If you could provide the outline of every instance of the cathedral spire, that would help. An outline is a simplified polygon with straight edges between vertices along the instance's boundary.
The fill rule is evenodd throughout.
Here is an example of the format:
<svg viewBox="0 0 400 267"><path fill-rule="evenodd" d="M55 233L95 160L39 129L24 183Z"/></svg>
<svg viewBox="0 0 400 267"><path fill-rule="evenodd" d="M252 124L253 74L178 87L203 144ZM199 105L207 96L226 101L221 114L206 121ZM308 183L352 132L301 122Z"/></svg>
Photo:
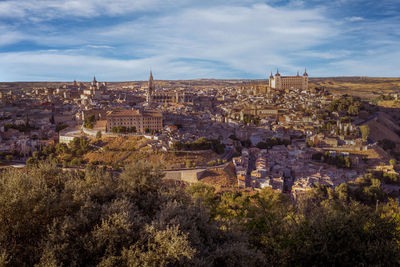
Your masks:
<svg viewBox="0 0 400 267"><path fill-rule="evenodd" d="M152 100L152 96L154 88L153 83L153 77L152 72L150 69L150 74L149 78L147 91L146 95L146 99L148 104L151 104Z"/></svg>

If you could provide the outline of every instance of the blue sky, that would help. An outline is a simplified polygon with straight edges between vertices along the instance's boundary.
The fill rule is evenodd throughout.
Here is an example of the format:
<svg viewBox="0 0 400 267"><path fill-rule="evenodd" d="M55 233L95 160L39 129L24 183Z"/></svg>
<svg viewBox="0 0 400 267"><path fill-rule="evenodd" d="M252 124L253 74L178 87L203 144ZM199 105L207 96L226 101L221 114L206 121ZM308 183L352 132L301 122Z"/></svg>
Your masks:
<svg viewBox="0 0 400 267"><path fill-rule="evenodd" d="M311 76L400 76L400 0L285 0L233 0L229 1L215 0L10 0L0 0L0 81L55 81L90 80L95 73L98 80L114 81L146 80L151 68L156 79L237 78L264 78L278 67L281 73L291 75L306 68Z"/></svg>

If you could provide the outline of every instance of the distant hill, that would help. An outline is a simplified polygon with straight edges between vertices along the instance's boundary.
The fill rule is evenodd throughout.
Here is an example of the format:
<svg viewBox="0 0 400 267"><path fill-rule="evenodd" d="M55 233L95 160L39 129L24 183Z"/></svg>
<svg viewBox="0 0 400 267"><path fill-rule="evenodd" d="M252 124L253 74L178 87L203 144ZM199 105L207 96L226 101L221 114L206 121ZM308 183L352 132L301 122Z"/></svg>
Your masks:
<svg viewBox="0 0 400 267"><path fill-rule="evenodd" d="M367 98L376 97L377 95L395 92L400 92L400 77L393 78L377 77L310 77L309 84L310 87L324 87L333 93L342 94L351 94ZM228 86L240 86L251 83L263 84L263 83L267 84L267 79L196 79L194 80L156 80L156 83L160 86L185 87L208 88L222 88ZM0 90L26 89L46 87L56 88L64 84L72 84L72 81L68 82L4 82L0 83ZM117 88L129 86L141 87L146 85L147 81L126 81L122 82L107 82L110 88ZM89 84L89 82L84 82L85 84Z"/></svg>

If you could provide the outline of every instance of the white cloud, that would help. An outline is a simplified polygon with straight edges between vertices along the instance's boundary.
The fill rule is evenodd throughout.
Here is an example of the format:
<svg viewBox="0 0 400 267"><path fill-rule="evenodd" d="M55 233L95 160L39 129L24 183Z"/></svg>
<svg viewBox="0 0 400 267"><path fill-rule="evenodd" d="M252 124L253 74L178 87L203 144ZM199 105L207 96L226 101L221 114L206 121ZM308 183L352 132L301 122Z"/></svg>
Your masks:
<svg viewBox="0 0 400 267"><path fill-rule="evenodd" d="M148 71L152 68L158 79L175 79L190 78L187 73L196 73L195 78L206 77L213 77L213 73L215 69L203 67L195 64L187 64L184 62L175 61L168 57L159 56L142 59L125 60L121 59L113 59L97 56L75 55L67 54L60 51L49 50L47 51L0 53L0 60L3 64L0 65L0 80L5 81L61 81L77 79L78 80L89 80L94 73L99 79L108 81L127 80L135 80L146 79L148 76Z"/></svg>
<svg viewBox="0 0 400 267"><path fill-rule="evenodd" d="M159 68L161 77L170 78L193 77L223 77L237 75L237 73L249 73L263 78L266 72L277 66L288 71L295 71L304 65L304 56L297 51L308 50L339 33L331 25L330 21L322 15L319 9L308 10L285 8L274 8L265 4L256 4L249 6L223 6L203 8L188 8L176 13L162 15L158 17L145 17L106 28L91 28L83 32L59 33L49 36L45 33L30 36L31 40L40 44L56 46L69 44L76 48L65 51L58 51L51 55L44 53L12 54L18 61L11 62L9 54L2 54L2 61L12 65L17 69L17 62L20 66L20 76L30 72L29 78L36 72L41 72L40 68L29 68L33 62L40 62L42 66L56 77L65 69L72 69L68 72L79 70L79 73L91 73L99 66L107 70L107 77L117 78L113 73L120 73L120 77L128 77L124 73L131 74L142 69ZM114 56L139 59L133 60L109 59ZM296 61L302 61L301 66L297 65ZM110 47L118 47L118 49L107 49ZM107 51L118 54L109 55ZM18 73L12 73L11 78Z"/></svg>
<svg viewBox="0 0 400 267"><path fill-rule="evenodd" d="M363 21L365 19L362 17L357 16L353 16L351 17L344 18L348 21L353 22Z"/></svg>
<svg viewBox="0 0 400 267"><path fill-rule="evenodd" d="M300 53L296 55L296 51L300 51L321 43L338 34L338 31L330 26L329 20L323 17L319 10L297 10L273 8L267 5L254 5L250 7L237 7L221 6L217 8L201 9L189 9L177 15L163 17L153 20L145 20L126 23L110 28L99 34L106 39L114 39L126 44L133 43L142 44L132 48L131 53L139 52L145 55L165 54L180 58L195 58L223 62L233 69L252 72L256 71L261 74L265 71L265 66L286 65L290 65L289 53L294 58L303 57Z"/></svg>
<svg viewBox="0 0 400 267"><path fill-rule="evenodd" d="M73 17L93 17L103 15L121 15L129 12L146 10L155 7L162 2L159 0L137 0L133 1L121 0L10 0L0 2L0 17L22 18L30 20L42 20L58 18Z"/></svg>
<svg viewBox="0 0 400 267"><path fill-rule="evenodd" d="M394 72L400 65L391 56L385 57L389 52L384 47L397 47L398 39L388 38L387 32L380 29L379 25L374 26L372 21L364 20L361 24L350 21L361 21L359 17L352 17L342 21L329 18L324 8L302 9L303 1L292 1L289 5L276 7L253 0L243 1L235 0L228 5L219 0L207 7L208 0L195 4L190 0L139 0L135 1L115 0L86 0L82 1L74 0L20 0L0 2L0 17L4 17L15 7L15 12L11 16L29 17L31 21L40 21L27 29L21 28L0 27L0 46L7 45L24 40L43 47L54 47L55 50L7 53L0 54L0 80L31 80L84 79L91 76L95 73L107 80L130 80L147 78L148 71L151 67L159 79L175 79L209 77L222 78L239 78L243 75L260 78L264 78L266 73L279 67L280 71L292 74L304 67L308 67L310 74L319 76L344 75L366 75L373 72L376 66L387 64L383 69ZM120 15L136 11L160 10L168 5L182 7L169 9L155 15L145 12L132 19L123 18L121 23L113 26L85 26L85 20L76 28L61 30L56 26L43 20L61 17L78 17L87 18L106 15ZM398 31L393 20L386 20L383 24L392 34ZM373 47L364 48L371 44L383 46L382 50L378 51ZM361 34L368 39L368 44L363 40L355 38ZM369 54L362 53L368 50L373 51L376 59ZM318 62L310 69L310 63Z"/></svg>

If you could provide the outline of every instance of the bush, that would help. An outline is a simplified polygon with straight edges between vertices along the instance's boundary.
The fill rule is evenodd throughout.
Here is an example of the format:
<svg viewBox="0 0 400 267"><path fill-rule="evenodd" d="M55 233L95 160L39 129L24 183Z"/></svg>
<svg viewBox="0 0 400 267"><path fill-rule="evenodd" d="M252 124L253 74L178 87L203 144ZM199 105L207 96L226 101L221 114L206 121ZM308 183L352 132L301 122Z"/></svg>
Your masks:
<svg viewBox="0 0 400 267"><path fill-rule="evenodd" d="M329 266L397 266L400 255L400 223L398 219L400 208L395 200L385 202L385 195L380 189L380 181L369 175L359 178L356 183L340 185L334 189L325 185L316 184L314 189L302 194L293 205L291 199L268 188L256 192L230 191L217 193L214 187L199 183L189 186L183 186L177 182L171 183L162 180L164 175L157 166L152 166L139 162L127 168L118 176L94 167L87 168L84 172L64 172L51 163L38 162L38 166L30 167L23 170L4 170L0 174L0 264L14 266Z"/></svg>
<svg viewBox="0 0 400 267"><path fill-rule="evenodd" d="M93 129L94 127L95 121L96 123L95 115L90 115L86 117L84 121L84 127L86 128Z"/></svg>

